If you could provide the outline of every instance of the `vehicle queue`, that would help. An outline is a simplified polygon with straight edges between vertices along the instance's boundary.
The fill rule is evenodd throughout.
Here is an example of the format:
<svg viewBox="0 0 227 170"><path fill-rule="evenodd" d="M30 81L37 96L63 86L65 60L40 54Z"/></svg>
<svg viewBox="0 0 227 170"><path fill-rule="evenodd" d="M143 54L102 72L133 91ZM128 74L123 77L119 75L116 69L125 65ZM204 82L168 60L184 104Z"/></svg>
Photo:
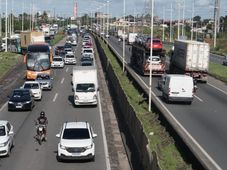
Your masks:
<svg viewBox="0 0 227 170"><path fill-rule="evenodd" d="M97 96L98 87L97 72L95 65L95 57L91 35L87 34L83 35L82 45L85 50L82 50L81 56L76 56L75 51L78 45L78 37L75 31L70 33L72 34L67 35L66 41L64 46L56 46L51 65L52 70L58 68L64 69L65 65L75 65L72 72L79 72L74 70L79 70L80 77L85 77L82 72L93 69L92 74L89 73L88 80L93 78L89 76L94 76L95 82L86 82L86 79L82 79L78 80L77 76L73 76L72 81L74 93L75 106L82 105L88 105L93 104L96 106L98 101ZM93 139L98 135L94 133L89 122L65 122L56 137L60 139L58 146L57 159L59 161L67 159L88 159L94 161L95 159L95 145ZM35 79L31 80L26 80L24 84L18 89L14 89L9 97L8 104L8 111L16 111L27 110L31 112L36 102L41 102L43 96L42 94L45 89L51 91L54 86L54 80L51 74L38 73ZM9 156L14 145L14 136L13 125L6 120L4 121L0 121L0 156ZM91 103L88 95L92 94L91 98L92 102ZM37 135L39 126L37 125ZM47 139L45 138L40 144Z"/></svg>

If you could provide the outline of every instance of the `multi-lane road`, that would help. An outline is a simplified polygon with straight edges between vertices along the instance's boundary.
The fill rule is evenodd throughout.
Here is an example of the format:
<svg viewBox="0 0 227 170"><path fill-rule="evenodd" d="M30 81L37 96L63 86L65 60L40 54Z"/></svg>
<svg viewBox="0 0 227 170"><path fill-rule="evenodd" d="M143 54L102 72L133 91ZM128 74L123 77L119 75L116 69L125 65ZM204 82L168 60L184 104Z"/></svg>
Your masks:
<svg viewBox="0 0 227 170"><path fill-rule="evenodd" d="M49 169L62 170L81 169L91 170L95 169L102 170L106 170L110 169L110 157L108 150L104 124L102 112L102 104L99 97L99 103L97 107L79 107L75 108L73 104L73 94L71 82L72 65L66 65L64 69L55 69L53 72L54 83L52 91L44 91L42 101L37 101L33 110L28 112L8 112L6 102L0 110L0 120L8 120L13 124L16 135L15 138L15 146L12 150L10 157L6 157L0 158L0 170L30 170L41 169L45 170ZM59 131L62 125L65 121L88 121L92 126L95 132L98 136L95 140L95 156L96 158L94 162L85 161L67 162L58 162L56 158L58 140L55 136ZM40 111L45 111L49 122L47 129L48 140L40 146L33 138L36 133L35 124L34 120L36 120L39 115ZM76 49L76 56L79 58L81 50L81 42ZM64 40L60 43L63 44Z"/></svg>
<svg viewBox="0 0 227 170"><path fill-rule="evenodd" d="M172 104L167 104L163 101L161 96L162 94L157 88L157 82L159 78L153 76L152 85L152 90L157 98L160 100L163 106L168 109L170 113L176 120L192 137L192 139L204 153L211 162L213 162L215 169L227 169L227 130L227 88L226 84L215 79L211 77L208 78L208 84L198 84L198 89L195 95L192 105ZM110 37L108 41L110 45L119 56L122 56L122 42L118 42L116 37ZM148 89L149 77L145 77L135 73L138 78ZM129 66L131 53L130 46L126 47L125 61ZM215 60L213 56L211 60Z"/></svg>

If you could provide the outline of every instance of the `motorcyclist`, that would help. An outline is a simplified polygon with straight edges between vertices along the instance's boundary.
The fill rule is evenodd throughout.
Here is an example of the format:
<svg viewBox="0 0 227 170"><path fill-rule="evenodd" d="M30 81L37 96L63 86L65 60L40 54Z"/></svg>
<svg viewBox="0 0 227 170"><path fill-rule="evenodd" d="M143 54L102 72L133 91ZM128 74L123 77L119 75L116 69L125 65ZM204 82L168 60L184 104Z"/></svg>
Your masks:
<svg viewBox="0 0 227 170"><path fill-rule="evenodd" d="M40 115L37 119L37 120L36 124L39 125L43 125L44 126L44 130L45 140L47 140L47 134L46 136L47 132L46 127L48 123L47 116L46 118L45 113L46 112L42 111L41 110ZM38 133L38 127L37 129L37 135Z"/></svg>

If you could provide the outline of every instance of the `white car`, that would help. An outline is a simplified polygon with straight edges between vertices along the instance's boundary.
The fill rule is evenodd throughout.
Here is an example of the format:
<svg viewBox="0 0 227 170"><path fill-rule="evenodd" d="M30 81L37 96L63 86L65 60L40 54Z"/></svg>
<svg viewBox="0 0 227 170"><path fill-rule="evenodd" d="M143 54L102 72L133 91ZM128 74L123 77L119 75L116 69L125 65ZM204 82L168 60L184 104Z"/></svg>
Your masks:
<svg viewBox="0 0 227 170"><path fill-rule="evenodd" d="M41 100L42 98L42 89L40 83L36 81L26 81L22 87L20 88L29 89L30 89L35 100Z"/></svg>
<svg viewBox="0 0 227 170"><path fill-rule="evenodd" d="M64 62L66 63L64 64L76 64L76 58L74 54L75 53L70 52L72 53L67 53L65 56Z"/></svg>
<svg viewBox="0 0 227 170"><path fill-rule="evenodd" d="M4 120L0 120L0 156L9 156L11 151L11 149L14 145L14 134L13 127L8 121Z"/></svg>
<svg viewBox="0 0 227 170"><path fill-rule="evenodd" d="M88 122L67 122L65 123L64 123L59 134L56 135L57 138L61 138L58 144L58 148L57 157L58 161L67 160L82 160L82 159L86 160L90 160L94 161L95 159L95 147L94 138L98 135L94 133L92 128Z"/></svg>
<svg viewBox="0 0 227 170"><path fill-rule="evenodd" d="M64 68L64 59L61 57L54 57L52 61L51 66L53 68Z"/></svg>

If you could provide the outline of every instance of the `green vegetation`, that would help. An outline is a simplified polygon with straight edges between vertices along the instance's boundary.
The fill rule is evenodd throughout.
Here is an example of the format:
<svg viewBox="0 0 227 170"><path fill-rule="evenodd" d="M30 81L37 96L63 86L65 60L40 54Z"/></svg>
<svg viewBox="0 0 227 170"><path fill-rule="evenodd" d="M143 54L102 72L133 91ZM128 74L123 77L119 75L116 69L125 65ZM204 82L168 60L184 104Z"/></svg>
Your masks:
<svg viewBox="0 0 227 170"><path fill-rule="evenodd" d="M12 67L20 62L22 62L23 58L21 55L13 53L7 52L8 53L2 52L0 54L0 78L4 76L8 71L8 69L9 71L11 67L12 69Z"/></svg>
<svg viewBox="0 0 227 170"><path fill-rule="evenodd" d="M109 60L114 70L114 71L118 78L124 91L127 96L128 100L136 112L138 118L141 122L145 133L149 141L150 150L156 152L158 156L158 160L161 167L161 169L169 170L178 169L192 169L191 166L186 163L183 159L181 155L174 144L173 140L165 129L160 123L158 119L158 114L153 111L148 113L148 103L144 101L139 92L133 85L129 79L122 73L122 69L118 62L114 56L103 42L99 40L103 49L104 49L105 53ZM153 135L149 134L153 133Z"/></svg>
<svg viewBox="0 0 227 170"><path fill-rule="evenodd" d="M218 79L227 83L227 66L221 65L216 63L210 62L209 69L209 74Z"/></svg>
<svg viewBox="0 0 227 170"><path fill-rule="evenodd" d="M64 38L65 36L63 32L59 32L59 33L55 35L55 37L52 41L52 45L55 45L56 44Z"/></svg>

